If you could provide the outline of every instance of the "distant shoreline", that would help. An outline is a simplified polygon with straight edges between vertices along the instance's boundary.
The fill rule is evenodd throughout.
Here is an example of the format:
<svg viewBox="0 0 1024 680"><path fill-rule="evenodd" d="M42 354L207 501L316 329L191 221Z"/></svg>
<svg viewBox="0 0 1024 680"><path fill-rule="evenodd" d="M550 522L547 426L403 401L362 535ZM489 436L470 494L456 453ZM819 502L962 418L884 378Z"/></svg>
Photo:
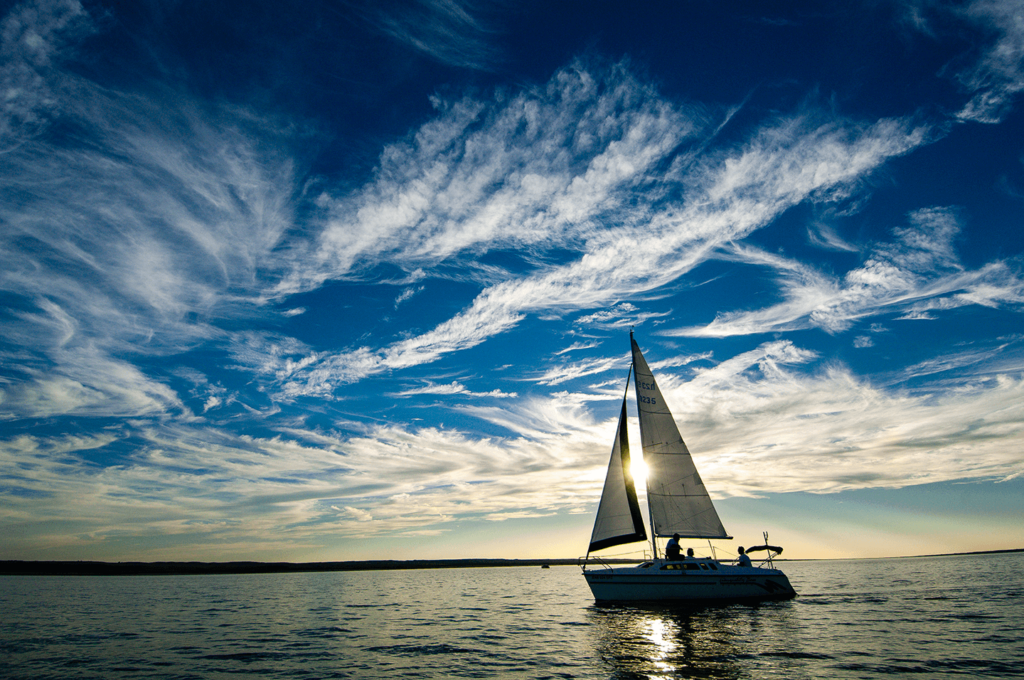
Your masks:
<svg viewBox="0 0 1024 680"><path fill-rule="evenodd" d="M90 575L110 576L133 575L198 575L221 574L299 573L320 572L469 568L508 567L573 566L579 563L579 559L448 559L444 560L371 560L297 563L241 561L223 562L132 562L0 560L0 575L34 575L57 576ZM895 557L798 559L775 561L823 561L827 559L903 559L1013 553L1024 552L1024 548L1012 549ZM605 564L635 564L638 559L604 559Z"/></svg>
<svg viewBox="0 0 1024 680"><path fill-rule="evenodd" d="M832 560L836 561L849 560L873 560L896 559L913 559L933 557L941 557L964 556L995 554L1015 553L1024 552L1024 548L1017 548L1015 549L1008 549L966 552L945 553L920 555L898 556L868 557L844 558L797 558L788 560L784 558L774 558L775 562L784 561L789 561L793 562L804 561L823 561Z"/></svg>
<svg viewBox="0 0 1024 680"><path fill-rule="evenodd" d="M449 559L445 560L372 560L298 563L241 561L223 562L123 562L75 561L0 561L0 575L160 575L291 573L319 572L465 568L506 567L523 566L527 567L577 565L577 559ZM606 562L635 563L637 560L606 560Z"/></svg>

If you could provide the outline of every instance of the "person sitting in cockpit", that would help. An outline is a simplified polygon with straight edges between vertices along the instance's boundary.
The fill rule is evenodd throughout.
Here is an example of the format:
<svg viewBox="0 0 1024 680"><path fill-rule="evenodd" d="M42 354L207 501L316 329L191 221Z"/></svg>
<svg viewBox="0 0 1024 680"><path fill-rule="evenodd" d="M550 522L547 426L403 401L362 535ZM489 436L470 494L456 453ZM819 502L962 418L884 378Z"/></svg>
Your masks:
<svg viewBox="0 0 1024 680"><path fill-rule="evenodd" d="M671 561L676 561L681 559L679 541L679 534L675 533L666 546L666 558Z"/></svg>

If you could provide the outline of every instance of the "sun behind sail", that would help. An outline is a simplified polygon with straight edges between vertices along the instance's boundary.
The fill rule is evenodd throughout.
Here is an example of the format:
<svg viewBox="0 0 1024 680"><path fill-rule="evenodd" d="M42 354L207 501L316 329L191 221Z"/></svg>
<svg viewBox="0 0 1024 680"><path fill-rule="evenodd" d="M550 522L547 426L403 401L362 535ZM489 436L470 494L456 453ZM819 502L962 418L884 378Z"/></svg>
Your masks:
<svg viewBox="0 0 1024 680"><path fill-rule="evenodd" d="M722 524L651 371L631 333L631 340L643 455L648 469L647 480L647 496L655 536L665 537L677 533L683 538L729 538Z"/></svg>
<svg viewBox="0 0 1024 680"><path fill-rule="evenodd" d="M647 537L630 469L630 458L626 424L627 420L626 407L626 399L624 395L615 439L589 547L587 553L620 544L646 540Z"/></svg>

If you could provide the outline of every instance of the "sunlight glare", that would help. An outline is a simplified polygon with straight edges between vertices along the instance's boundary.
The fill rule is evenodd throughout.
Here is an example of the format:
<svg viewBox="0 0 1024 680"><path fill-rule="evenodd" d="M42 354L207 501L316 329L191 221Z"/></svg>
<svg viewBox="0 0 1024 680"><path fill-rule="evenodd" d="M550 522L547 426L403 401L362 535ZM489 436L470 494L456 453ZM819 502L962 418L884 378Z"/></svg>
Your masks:
<svg viewBox="0 0 1024 680"><path fill-rule="evenodd" d="M647 467L643 459L638 456L632 456L630 462L630 472L633 478L635 485L641 485L645 482L647 474Z"/></svg>

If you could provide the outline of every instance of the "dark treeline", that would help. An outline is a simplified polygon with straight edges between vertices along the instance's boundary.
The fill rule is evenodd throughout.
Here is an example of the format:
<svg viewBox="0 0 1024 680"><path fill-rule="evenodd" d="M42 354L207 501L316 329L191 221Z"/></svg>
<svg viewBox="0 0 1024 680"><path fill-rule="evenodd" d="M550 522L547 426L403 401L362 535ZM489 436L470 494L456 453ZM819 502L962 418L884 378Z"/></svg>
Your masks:
<svg viewBox="0 0 1024 680"><path fill-rule="evenodd" d="M450 559L446 560L379 560L299 563L242 561L228 562L112 562L87 561L36 561L0 560L0 575L128 575L239 574L421 569L477 568L482 567L525 567L578 565L578 559ZM1024 548L935 555L924 555L915 557L943 557L1024 552ZM635 564L637 560L611 558L599 560L607 564ZM871 558L876 559L912 559L915 555L899 558ZM802 561L798 560L776 560L781 561Z"/></svg>
<svg viewBox="0 0 1024 680"><path fill-rule="evenodd" d="M238 561L234 562L119 562L115 563L91 561L0 561L0 574L11 575L144 575L167 574L235 574L344 571L418 569L560 565L576 565L577 559L452 559L448 560L381 560L303 563Z"/></svg>

